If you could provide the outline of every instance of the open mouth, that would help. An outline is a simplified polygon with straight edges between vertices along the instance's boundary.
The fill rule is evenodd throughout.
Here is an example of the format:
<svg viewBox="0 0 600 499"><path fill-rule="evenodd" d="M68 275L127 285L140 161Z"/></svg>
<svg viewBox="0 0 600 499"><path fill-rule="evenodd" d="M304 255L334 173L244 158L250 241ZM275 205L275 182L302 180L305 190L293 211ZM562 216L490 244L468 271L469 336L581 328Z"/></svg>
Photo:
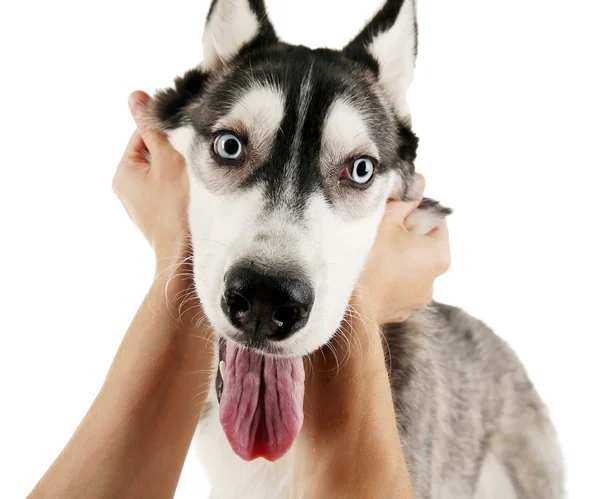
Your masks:
<svg viewBox="0 0 600 499"><path fill-rule="evenodd" d="M302 358L283 358L268 356L258 351L241 346L230 340L221 339L219 345L219 364L216 380L216 390L220 405L220 421L229 442L235 453L243 459L248 461L261 457L271 461L279 459L290 449L302 426L305 372Z"/></svg>

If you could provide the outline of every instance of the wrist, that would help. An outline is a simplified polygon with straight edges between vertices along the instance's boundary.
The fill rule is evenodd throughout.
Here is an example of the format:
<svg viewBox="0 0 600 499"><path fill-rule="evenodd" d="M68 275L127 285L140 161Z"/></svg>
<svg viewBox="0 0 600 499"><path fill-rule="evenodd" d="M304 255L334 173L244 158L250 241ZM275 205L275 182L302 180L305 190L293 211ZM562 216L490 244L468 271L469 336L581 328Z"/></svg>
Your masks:
<svg viewBox="0 0 600 499"><path fill-rule="evenodd" d="M157 269L162 270L168 267L184 262L190 262L191 252L189 238L182 235L168 242L153 241L151 245L154 250L156 257L156 265Z"/></svg>
<svg viewBox="0 0 600 499"><path fill-rule="evenodd" d="M323 348L310 358L310 366L306 366L308 372L312 372L305 383L305 414L309 422L304 424L319 437L313 440L323 443L328 441L335 442L340 434L361 437L360 430L367 427L363 423L382 409L382 400L391 399L387 367L379 327L369 319L352 314L345 319L338 332L330 342L330 348Z"/></svg>
<svg viewBox="0 0 600 499"><path fill-rule="evenodd" d="M184 366L194 365L207 354L210 356L212 351L212 328L205 318L202 306L195 290L191 254L187 256L161 258L157 256L155 277L146 299L155 315L161 310L165 319L169 323L168 327L164 327L161 334L169 338L174 348L172 352Z"/></svg>
<svg viewBox="0 0 600 499"><path fill-rule="evenodd" d="M365 411L359 418L354 411L352 417L338 424L333 430L334 435L327 439L313 435L303 440L296 453L295 474L295 482L302 483L301 489L306 497L399 497L397 487L401 484L409 483L404 461L399 437L395 425L381 424L381 418L370 411ZM370 457L357 468L356 459L360 455ZM313 442L320 442L317 447Z"/></svg>
<svg viewBox="0 0 600 499"><path fill-rule="evenodd" d="M380 301L376 294L367 289L358 287L354 291L350 304L350 311L355 313L351 314L354 318L350 319L349 322L355 322L363 318L367 321L367 324L380 326L382 325L380 319L381 315L380 310Z"/></svg>

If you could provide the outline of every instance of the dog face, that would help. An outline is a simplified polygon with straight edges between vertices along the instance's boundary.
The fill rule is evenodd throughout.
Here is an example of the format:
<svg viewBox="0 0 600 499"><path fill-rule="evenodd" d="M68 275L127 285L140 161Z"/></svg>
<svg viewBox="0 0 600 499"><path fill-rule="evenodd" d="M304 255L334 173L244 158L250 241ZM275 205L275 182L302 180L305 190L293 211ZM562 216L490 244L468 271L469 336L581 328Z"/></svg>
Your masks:
<svg viewBox="0 0 600 499"><path fill-rule="evenodd" d="M204 63L176 81L175 88L158 92L154 101L154 116L186 161L190 180L189 220L194 256L195 285L205 313L217 332L234 341L272 355L295 357L309 353L327 342L339 326L374 239L388 198L411 198L417 141L411 130L405 94L412 79L416 47L414 0L387 1L370 23L341 51L293 46L280 42L268 19L262 0L213 0L204 35Z"/></svg>

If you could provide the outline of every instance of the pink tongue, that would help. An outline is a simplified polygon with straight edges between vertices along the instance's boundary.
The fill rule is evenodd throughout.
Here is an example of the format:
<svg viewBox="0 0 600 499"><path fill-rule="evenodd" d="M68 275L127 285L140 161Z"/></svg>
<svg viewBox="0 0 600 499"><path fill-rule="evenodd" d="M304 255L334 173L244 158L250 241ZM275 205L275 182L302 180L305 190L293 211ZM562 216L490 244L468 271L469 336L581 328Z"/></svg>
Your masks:
<svg viewBox="0 0 600 499"><path fill-rule="evenodd" d="M281 457L289 450L298 434L303 422L303 405L305 373L302 358L286 359L269 357L252 350L242 348L228 340L226 344L226 368L220 405L220 421L230 444L235 453L247 461L262 457L270 461L275 461Z"/></svg>

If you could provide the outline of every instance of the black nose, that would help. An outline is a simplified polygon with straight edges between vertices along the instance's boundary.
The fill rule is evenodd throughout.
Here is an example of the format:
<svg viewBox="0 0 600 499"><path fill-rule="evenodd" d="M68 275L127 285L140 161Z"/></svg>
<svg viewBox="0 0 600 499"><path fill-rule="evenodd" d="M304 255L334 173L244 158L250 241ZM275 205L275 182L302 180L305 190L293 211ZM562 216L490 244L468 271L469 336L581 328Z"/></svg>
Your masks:
<svg viewBox="0 0 600 499"><path fill-rule="evenodd" d="M314 299L312 287L309 282L299 277L283 275L271 275L253 267L245 266L236 266L226 273L225 280L225 291L221 301L222 308L232 325L244 332L254 341L267 339L279 341L286 338L303 327L307 322Z"/></svg>

